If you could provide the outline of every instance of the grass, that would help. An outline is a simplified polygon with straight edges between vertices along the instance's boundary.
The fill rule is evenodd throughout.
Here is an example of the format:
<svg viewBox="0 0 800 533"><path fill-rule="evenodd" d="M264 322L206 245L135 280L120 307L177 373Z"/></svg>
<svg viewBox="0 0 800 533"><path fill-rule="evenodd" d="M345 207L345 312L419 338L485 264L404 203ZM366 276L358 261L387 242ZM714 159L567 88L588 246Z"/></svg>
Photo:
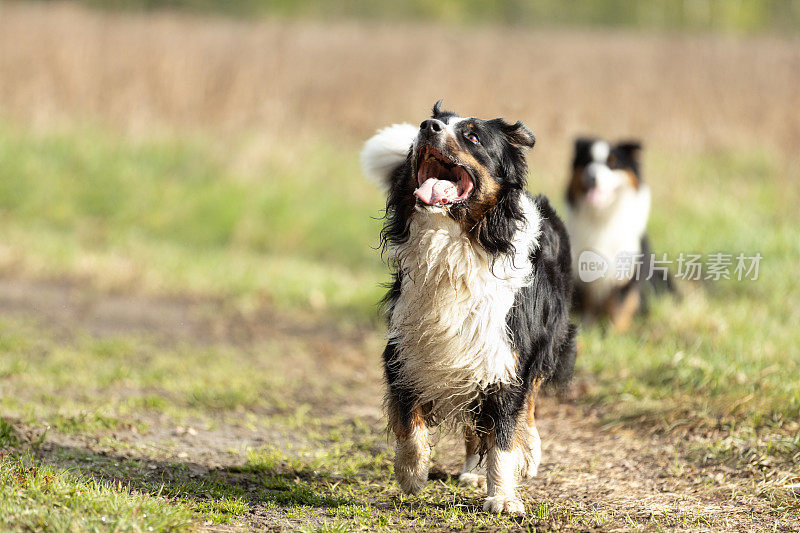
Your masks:
<svg viewBox="0 0 800 533"><path fill-rule="evenodd" d="M188 507L157 494L151 495L132 490L126 486L86 479L75 473L45 465L39 465L31 459L2 457L0 461L0 526L6 531L82 531L93 530L116 531L169 531L186 530L196 519Z"/></svg>
<svg viewBox="0 0 800 533"><path fill-rule="evenodd" d="M285 527L326 531L346 528L521 527L705 527L714 520L684 511L642 516L549 499L539 501L523 522L483 515L477 493L467 495L446 476L421 497L401 497L387 481L392 455L378 421L313 415L330 398L347 398L349 369L336 366L319 375L319 361L304 355L318 350L318 339L274 332L246 349L229 344L162 343L152 337L73 334L68 341L26 320L0 320L0 373L2 380L0 443L9 453L0 468L0 475L26 478L6 499L6 524L24 528L76 529L106 517L109 529L181 528L242 520L256 504ZM206 295L231 299L243 310L265 298L290 314L332 309L343 322L375 324L375 304L386 271L372 248L379 222L369 217L380 212L380 196L361 182L353 159L321 141L287 159L284 146L268 152L250 173L235 173L229 160L201 137L189 141L166 138L132 141L85 129L41 135L7 125L0 127L0 167L5 269L33 275L83 277L91 284L120 291ZM626 335L614 336L595 326L581 332L578 378L587 388L580 401L598 411L606 428L629 427L671 435L695 435L685 454L697 466L739 468L751 482L750 492L780 512L797 512L799 499L792 465L797 463L800 384L784 377L798 373L800 333L784 325L798 317L800 307L786 295L800 254L796 236L795 191L786 188L777 159L756 151L749 153L684 154L675 180L693 185L696 194L686 195L666 178L677 168L674 160L656 152L647 161L657 201L651 227L656 248L674 257L681 252L762 252L759 281L684 283L680 301L663 300ZM114 434L147 435L165 422L212 432L222 426L270 428L280 444L230 452L244 457L242 465L193 475L177 458L185 432L153 444L117 441ZM70 436L95 439L104 453L57 444ZM286 163L296 157L304 160L306 171ZM376 333L364 349L378 353ZM288 262L305 266L302 271L280 268Z"/></svg>
<svg viewBox="0 0 800 533"><path fill-rule="evenodd" d="M308 369L300 365L292 372L281 371L281 357L290 357L309 349L303 343L284 339L279 346L261 346L262 360L253 362L248 353L224 347L200 348L182 345L171 349L161 347L151 341L121 338L112 343L86 336L71 343L62 343L30 324L13 321L0 323L0 335L6 338L17 337L17 343L3 351L4 387L13 392L0 397L0 411L13 414L28 424L44 423L54 430L67 434L93 434L110 430L129 430L146 431L148 417L160 413L172 416L176 421L206 419L210 413L244 411L279 414L287 406L283 395L294 389L295 395L313 399L327 387L317 393L303 392L298 377ZM6 436L4 427L0 425L0 439L13 439L13 435ZM27 344L18 339L25 335L31 335ZM126 395L115 394L118 389L126 389ZM254 380L252 372L257 369L259 377ZM139 360L142 365L131 365L132 360ZM31 359L31 350L39 355ZM180 374L181 380L171 379Z"/></svg>
<svg viewBox="0 0 800 533"><path fill-rule="evenodd" d="M374 249L378 242L379 193L353 178L359 173L355 157L332 146L317 143L306 147L274 146L255 169L244 174L229 169L205 144L174 140L127 143L120 139L109 139L97 131L72 132L61 135L21 135L8 127L0 127L0 212L7 244L6 268L16 261L14 248L30 248L31 256L40 256L39 267L28 264L23 269L50 275L69 270L98 278L109 287L139 285L163 292L177 291L244 295L250 298L265 298L278 304L308 304L367 317L372 314L384 268ZM323 203L318 198L333 199Z"/></svg>
<svg viewBox="0 0 800 533"><path fill-rule="evenodd" d="M378 193L360 180L353 156L342 155L333 147L315 143L308 148L293 148L304 165L289 164L283 146L269 152L251 174L237 174L203 142L155 141L128 143L87 131L42 136L0 128L0 183L8 262L29 273L42 264L44 275L82 275L113 286L139 285L157 292L193 292L253 299L254 294L286 308L309 310L325 307L356 320L376 320L375 306L386 272L375 249L381 205ZM683 284L683 300L659 302L648 321L639 323L630 335L612 336L591 327L583 334L579 371L597 379L589 401L607 404L614 421L650 421L669 428L683 424L741 424L779 428L800 416L800 385L783 377L800 371L800 332L784 326L800 318L800 308L784 294L791 290L792 272L800 258L796 213L789 207L797 198L775 159L761 152L686 156L680 161L679 181L692 181L695 194L684 195L665 178L675 163L656 152L648 163L657 201L650 229L658 250L675 259L681 253L762 253L758 281L711 281ZM261 385L244 381L236 388L227 381L197 383L180 392L186 404L211 410L256 406ZM97 386L123 379L148 381L150 376L170 370L155 364L142 377L110 364L136 355L136 343L89 341L89 349L109 366L92 370ZM3 372L23 375L28 340L5 340L19 358L8 357ZM49 367L52 380L67 379L59 370L81 354L59 350ZM86 424L88 419L52 420L62 426ZM93 413L90 423L113 425L113 420ZM127 269L108 269L121 262ZM209 353L208 360L224 360Z"/></svg>
<svg viewBox="0 0 800 533"><path fill-rule="evenodd" d="M684 298L679 302L665 301L656 306L650 320L639 323L632 335L612 337L595 330L586 331L582 338L585 349L581 355L589 375L600 376L603 383L594 398L609 405L616 411L613 417L652 422L671 429L680 424L743 425L751 427L791 427L800 414L800 387L784 377L798 371L800 332L785 325L800 320L800 308L785 296L791 289L791 273L800 258L800 242L797 238L797 214L788 207L796 196L773 159L757 152L749 154L707 154L681 162L678 174L692 180L693 195L684 195L681 187L656 186L656 198L675 209L663 210L657 202L651 226L655 244L671 258L677 258L680 252L708 254L717 252L763 254L758 281L708 281L683 286ZM658 184L665 184L666 169L656 160L650 163Z"/></svg>
<svg viewBox="0 0 800 533"><path fill-rule="evenodd" d="M732 471L749 477L753 480L754 492L769 501L775 509L788 512L797 512L800 490L800 476L797 471L796 466L800 460L800 433L795 432L794 436L785 437L778 435L763 435L756 431L746 428L736 432L732 432L720 438L695 444L689 452L692 459L701 464L724 465Z"/></svg>
<svg viewBox="0 0 800 533"><path fill-rule="evenodd" d="M243 498L245 485L258 487L254 497L269 512L279 513L289 527L314 531L350 530L354 527L383 530L418 528L445 530L451 528L500 529L519 528L586 527L612 523L612 514L602 514L596 507L583 508L552 501L540 502L525 519L492 516L480 512L480 498L472 492L464 499L463 491L451 481L433 483L424 496L414 497L401 496L379 480L391 466L387 458L381 461L381 469L360 469L358 476L344 476L335 468L362 459L361 452L350 453L347 458L321 455L310 461L304 461L269 450L270 460L266 462L260 457L252 458L241 468L206 474L208 480L188 481L174 468L172 478L161 483L145 481L147 466L128 462L120 465L102 457L94 457L88 466L85 456L81 469L85 475L17 458L0 460L0 476L4 499L0 506L4 512L0 524L18 529L66 531L87 529L148 531L152 530L185 530L203 519L207 523L225 524L246 512L248 505ZM629 524L665 527L711 525L712 521L679 513L644 518L619 517ZM125 475L131 486L103 478ZM369 439L369 435L353 434L354 439ZM315 468L330 469L324 473L316 472Z"/></svg>
<svg viewBox="0 0 800 533"><path fill-rule="evenodd" d="M0 5L0 282L0 427L0 530L189 530L207 527L270 527L307 531L476 529L763 529L795 526L800 506L797 471L800 454L800 334L795 282L800 256L795 111L797 47L790 40L762 37L737 40L709 37L472 28L363 27L346 23L281 25L161 14L134 16L94 12L73 5L39 6L17 3ZM582 329L572 420L599 420L591 439L579 441L526 492L526 519L485 516L479 492L455 485L455 458L439 450L434 478L421 496L403 496L391 481L392 453L379 412L381 328L375 305L388 274L376 250L383 198L361 178L356 157L363 137L386 123L417 119L441 96L459 111L524 119L537 133L531 187L560 202L571 135L595 131L614 136L642 135L646 142L645 175L655 194L650 231L655 250L675 259L682 253L762 253L759 280L682 282L680 300L662 300L624 336L595 327ZM631 457L580 455L597 437L622 447L628 434L653 446L653 458L634 446ZM614 465L644 462L650 492L612 493L642 471L614 471ZM513 63L506 59L509 39L516 43Z"/></svg>

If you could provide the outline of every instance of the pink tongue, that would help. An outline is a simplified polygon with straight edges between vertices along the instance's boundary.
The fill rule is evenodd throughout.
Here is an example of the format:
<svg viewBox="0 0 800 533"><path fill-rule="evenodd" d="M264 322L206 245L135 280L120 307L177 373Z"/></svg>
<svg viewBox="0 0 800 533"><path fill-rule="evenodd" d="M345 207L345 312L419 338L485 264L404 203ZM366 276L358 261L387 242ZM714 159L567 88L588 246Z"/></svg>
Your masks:
<svg viewBox="0 0 800 533"><path fill-rule="evenodd" d="M604 207L608 202L610 195L605 191L603 191L595 187L588 192L586 196L589 202L596 207Z"/></svg>
<svg viewBox="0 0 800 533"><path fill-rule="evenodd" d="M452 182L445 180L439 180L435 178L429 178L424 182L414 191L414 195L428 205L443 205L451 202L458 197L458 191L456 185Z"/></svg>

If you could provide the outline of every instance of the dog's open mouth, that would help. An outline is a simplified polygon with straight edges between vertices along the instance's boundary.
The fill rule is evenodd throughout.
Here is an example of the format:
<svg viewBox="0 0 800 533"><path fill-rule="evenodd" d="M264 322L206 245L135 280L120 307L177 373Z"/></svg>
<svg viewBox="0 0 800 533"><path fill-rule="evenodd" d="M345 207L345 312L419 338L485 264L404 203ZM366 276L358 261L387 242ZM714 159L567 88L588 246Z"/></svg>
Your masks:
<svg viewBox="0 0 800 533"><path fill-rule="evenodd" d="M418 187L413 194L421 201L428 205L435 206L443 206L465 201L475 186L468 171L463 167L450 160L433 147L426 146L420 149L417 158L418 164L417 175Z"/></svg>

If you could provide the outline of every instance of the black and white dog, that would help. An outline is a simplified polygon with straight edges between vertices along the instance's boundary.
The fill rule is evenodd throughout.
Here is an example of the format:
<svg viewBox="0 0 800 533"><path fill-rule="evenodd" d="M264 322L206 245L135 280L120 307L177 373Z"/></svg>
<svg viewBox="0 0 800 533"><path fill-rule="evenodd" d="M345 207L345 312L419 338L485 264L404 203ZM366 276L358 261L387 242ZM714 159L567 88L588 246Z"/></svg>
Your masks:
<svg viewBox="0 0 800 533"><path fill-rule="evenodd" d="M667 291L674 292L671 276L652 273L653 256L646 231L651 202L650 189L642 179L640 164L641 144L637 141L621 142L613 145L601 139L591 138L577 138L566 197L568 207L567 226L572 244L573 270L575 277L575 309L584 319L609 318L617 331L624 331L630 326L633 316L638 312L647 310L647 296L651 293ZM602 271L586 269L595 263L605 267Z"/></svg>
<svg viewBox="0 0 800 533"><path fill-rule="evenodd" d="M541 441L533 419L537 391L543 383L568 381L575 359L575 329L569 318L571 291L570 250L566 229L544 196L531 196L526 190L527 170L526 153L534 144L534 135L520 122L466 118L441 109L441 101L434 106L432 116L417 127L406 124L390 126L368 140L362 153L363 172L386 190L388 197L382 241L395 267L394 280L385 300L388 323L388 340L384 354L389 429L397 438L395 473L403 492L418 493L427 482L430 459L429 428L447 420L465 425L466 458L459 481L469 484L487 482L486 511L522 514L525 506L516 494L517 479L535 476L541 458Z"/></svg>

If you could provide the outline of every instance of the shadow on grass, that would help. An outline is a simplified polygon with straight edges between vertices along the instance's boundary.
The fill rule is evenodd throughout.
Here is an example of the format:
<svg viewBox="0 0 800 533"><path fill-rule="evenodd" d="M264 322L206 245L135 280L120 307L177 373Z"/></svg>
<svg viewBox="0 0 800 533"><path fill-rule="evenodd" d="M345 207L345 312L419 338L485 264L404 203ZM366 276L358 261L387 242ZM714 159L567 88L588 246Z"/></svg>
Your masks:
<svg viewBox="0 0 800 533"><path fill-rule="evenodd" d="M317 471L295 460L251 463L242 466L211 468L189 461L155 460L121 452L96 451L87 447L64 445L44 441L43 435L37 435L23 426L4 420L1 434L0 453L39 465L47 464L58 469L68 469L84 477L153 495L157 495L188 504L192 509L217 523L230 521L234 517L254 512L256 508L333 508L357 503L336 493L337 479L325 472Z"/></svg>
<svg viewBox="0 0 800 533"><path fill-rule="evenodd" d="M305 461L276 448L253 450L243 465L215 467L185 459L152 459L135 449L99 449L91 443L58 443L44 439L33 430L18 422L5 425L7 454L41 465L70 470L85 480L93 479L109 485L165 498L173 502L187 505L198 514L200 519L220 523L243 520L253 526L280 523L291 528L300 519L321 525L326 520L353 520L365 527L382 527L420 520L424 522L455 521L459 526L476 521L489 527L501 522L507 526L520 525L515 519L484 516L482 512L483 494L465 493L458 484L458 475L438 467L432 468L428 477L434 489L421 496L406 496L398 493L395 486L380 482L388 473L388 463L382 448L369 443L349 447Z"/></svg>

